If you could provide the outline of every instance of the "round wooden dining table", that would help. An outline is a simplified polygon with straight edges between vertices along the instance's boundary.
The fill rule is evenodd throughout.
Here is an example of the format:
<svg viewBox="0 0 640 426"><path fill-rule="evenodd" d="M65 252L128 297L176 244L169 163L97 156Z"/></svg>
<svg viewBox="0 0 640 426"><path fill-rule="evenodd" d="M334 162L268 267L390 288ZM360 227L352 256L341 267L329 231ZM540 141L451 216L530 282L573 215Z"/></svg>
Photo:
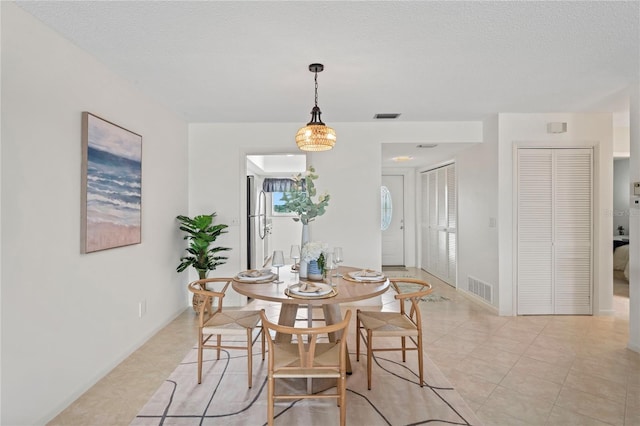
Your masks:
<svg viewBox="0 0 640 426"><path fill-rule="evenodd" d="M232 287L237 293L256 299L282 303L278 323L287 326L294 326L298 309L302 306L308 307L308 319L310 327L312 316L312 307L321 305L324 315L324 319L327 324L333 324L343 320L339 304L365 300L381 295L387 291L390 284L388 278L378 282L356 282L343 278L347 273L361 270L362 268L343 266L327 272L332 274L339 273L338 277L325 278L322 282L326 284L332 283L337 293L330 297L297 298L288 296L284 291L290 286L298 282L298 275L288 265L280 268L280 283L273 282L265 283L247 283L233 280ZM276 335L275 341L286 343L286 339L290 339L290 335ZM329 339L334 342L337 336L330 334ZM352 371L349 361L347 371Z"/></svg>

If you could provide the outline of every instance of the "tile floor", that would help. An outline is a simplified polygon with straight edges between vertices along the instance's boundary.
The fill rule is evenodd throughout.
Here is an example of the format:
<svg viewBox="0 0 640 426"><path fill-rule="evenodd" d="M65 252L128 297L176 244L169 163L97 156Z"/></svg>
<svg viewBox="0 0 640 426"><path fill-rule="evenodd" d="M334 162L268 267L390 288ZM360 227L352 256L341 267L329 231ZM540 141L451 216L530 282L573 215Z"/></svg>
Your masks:
<svg viewBox="0 0 640 426"><path fill-rule="evenodd" d="M426 351L485 425L640 425L640 354L626 349L628 334L628 297L614 295L616 315L611 317L557 316L500 317L480 304L457 292L447 285L417 269L409 268L408 272L389 272L397 277L405 274L425 278L434 284L434 292L447 297L449 301L422 303L422 309L425 328ZM183 313L49 423L53 425L128 425L196 341L195 316L190 308ZM383 296L384 309L394 309L394 300L391 293ZM618 282L617 288L625 285Z"/></svg>

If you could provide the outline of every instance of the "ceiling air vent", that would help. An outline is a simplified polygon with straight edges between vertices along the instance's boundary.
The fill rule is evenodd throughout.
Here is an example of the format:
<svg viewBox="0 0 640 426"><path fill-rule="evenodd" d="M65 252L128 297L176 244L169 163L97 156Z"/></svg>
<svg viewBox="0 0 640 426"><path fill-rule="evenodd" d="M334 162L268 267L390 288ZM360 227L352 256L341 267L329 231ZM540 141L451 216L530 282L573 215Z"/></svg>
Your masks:
<svg viewBox="0 0 640 426"><path fill-rule="evenodd" d="M394 119L398 118L401 114L399 113L379 113L374 115L374 119Z"/></svg>
<svg viewBox="0 0 640 426"><path fill-rule="evenodd" d="M438 144L420 144L415 147L419 148L434 148L438 146Z"/></svg>

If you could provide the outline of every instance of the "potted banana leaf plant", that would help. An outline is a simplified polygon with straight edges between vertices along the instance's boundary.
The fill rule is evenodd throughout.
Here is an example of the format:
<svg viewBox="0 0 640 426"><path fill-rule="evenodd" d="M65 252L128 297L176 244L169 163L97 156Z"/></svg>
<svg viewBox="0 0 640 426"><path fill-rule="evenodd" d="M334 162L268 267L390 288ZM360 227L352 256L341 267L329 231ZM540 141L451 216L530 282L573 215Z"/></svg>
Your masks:
<svg viewBox="0 0 640 426"><path fill-rule="evenodd" d="M231 250L227 247L215 246L213 244L220 235L227 232L228 225L222 224L214 224L215 212L209 215L199 215L192 218L182 215L176 217L180 224L179 229L187 234L183 237L190 242L186 249L187 254L180 258L180 262L177 268L177 272L181 272L192 266L198 273L199 279L207 278L208 272L214 270L219 266L225 263L228 257L220 255L221 252ZM195 311L201 303L199 295L194 295L192 302Z"/></svg>

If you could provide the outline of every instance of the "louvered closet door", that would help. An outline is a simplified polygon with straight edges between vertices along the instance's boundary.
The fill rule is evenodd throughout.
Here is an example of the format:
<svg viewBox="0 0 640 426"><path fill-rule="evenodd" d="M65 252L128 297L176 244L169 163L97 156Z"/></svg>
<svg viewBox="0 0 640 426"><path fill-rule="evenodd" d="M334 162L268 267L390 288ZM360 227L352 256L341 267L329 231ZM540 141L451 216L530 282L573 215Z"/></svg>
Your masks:
<svg viewBox="0 0 640 426"><path fill-rule="evenodd" d="M554 297L556 314L591 314L592 276L592 149L587 149L555 149L554 203Z"/></svg>
<svg viewBox="0 0 640 426"><path fill-rule="evenodd" d="M441 168L437 170L437 227L437 268L436 266L437 275L441 277L448 277L448 261L447 238L447 191L446 168Z"/></svg>
<svg viewBox="0 0 640 426"><path fill-rule="evenodd" d="M518 230L517 253L517 284L518 314L591 314L591 299L592 263L591 259L592 221L592 149L518 149L518 181L517 220Z"/></svg>
<svg viewBox="0 0 640 426"><path fill-rule="evenodd" d="M456 286L456 202L456 191L455 164L422 173L422 213L423 217L422 242L422 267L430 273L437 276L452 286Z"/></svg>
<svg viewBox="0 0 640 426"><path fill-rule="evenodd" d="M428 178L428 223L429 227L428 234L428 248L427 269L434 272L437 268L438 254L438 231L437 186L437 173L429 173Z"/></svg>
<svg viewBox="0 0 640 426"><path fill-rule="evenodd" d="M524 149L518 149L518 211L517 282L518 314L553 314L552 281L552 247L553 235L552 224L553 220L552 207L552 150Z"/></svg>
<svg viewBox="0 0 640 426"><path fill-rule="evenodd" d="M429 209L429 178L428 174L421 174L421 198L422 202L421 209L422 213L421 216L421 260L420 258L422 267L426 269L427 267L429 256L428 254L429 250L429 240L428 236L429 230L429 217L428 213Z"/></svg>
<svg viewBox="0 0 640 426"><path fill-rule="evenodd" d="M449 282L454 285L456 284L456 268L457 264L456 249L456 245L457 211L456 180L455 167L453 164L452 166L446 168L447 190L447 241L448 263L448 276L450 280Z"/></svg>

